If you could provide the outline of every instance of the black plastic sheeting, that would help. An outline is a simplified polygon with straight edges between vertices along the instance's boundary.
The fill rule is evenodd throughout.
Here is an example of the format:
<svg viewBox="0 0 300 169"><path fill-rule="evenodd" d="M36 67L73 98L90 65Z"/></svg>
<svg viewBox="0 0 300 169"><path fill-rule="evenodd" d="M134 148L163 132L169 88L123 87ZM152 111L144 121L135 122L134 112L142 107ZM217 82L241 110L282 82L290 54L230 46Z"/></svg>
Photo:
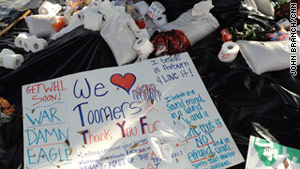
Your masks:
<svg viewBox="0 0 300 169"><path fill-rule="evenodd" d="M203 0L155 0L161 3L166 9L165 13L167 16L168 21L170 22L176 19L183 13L192 8L193 8L194 4L195 4L202 1ZM148 3L149 7L154 0L146 0L144 1Z"/></svg>
<svg viewBox="0 0 300 169"><path fill-rule="evenodd" d="M16 113L18 114L14 121L0 128L0 133L6 142L4 146L8 154L1 159L0 160L0 169L15 169L22 163L23 155L23 142L22 113L21 86L29 83L47 80L65 75L83 71L101 68L115 66L117 65L113 55L109 47L101 37L100 32L96 32L85 30L81 26L60 39L52 42L45 50L32 54L33 53L24 54L25 61L20 68L13 71L2 68L0 70L0 96L4 97L12 104L16 104ZM5 37L5 40L0 40L0 49L7 48L12 49L14 39L17 35L16 29L11 35ZM23 53L22 49L17 50L13 50L17 53Z"/></svg>
<svg viewBox="0 0 300 169"><path fill-rule="evenodd" d="M215 7L211 10L213 14L219 21L221 25L219 29L198 42L188 51L213 100L217 108L245 159L246 159L249 137L251 135L267 138L284 145L300 149L300 76L292 77L288 69L280 71L265 73L259 76L252 72L241 55L240 53L235 61L231 63L223 63L218 60L217 56L222 44L219 30L238 23L255 23L267 28L272 22L269 17L257 14L242 8L240 0L213 0ZM7 70L0 67L0 95L16 106L16 113L18 114L12 122L0 128L0 137L3 136L6 155L0 159L0 169L15 169L23 163L23 139L21 85L50 79L73 73L89 70L113 66L117 65L112 53L109 47L101 37L99 32L94 32L86 30L80 27L61 38L52 42L46 49L34 54L30 53L26 53L21 49L14 48L13 42L18 33L27 30L24 20L5 36L0 41L0 49L7 48L13 49L16 53L20 53L24 54L26 60L20 68L16 70ZM160 0L166 8L168 18L176 19L181 13L191 8L198 1L186 0ZM237 169L245 168L245 163L230 168Z"/></svg>

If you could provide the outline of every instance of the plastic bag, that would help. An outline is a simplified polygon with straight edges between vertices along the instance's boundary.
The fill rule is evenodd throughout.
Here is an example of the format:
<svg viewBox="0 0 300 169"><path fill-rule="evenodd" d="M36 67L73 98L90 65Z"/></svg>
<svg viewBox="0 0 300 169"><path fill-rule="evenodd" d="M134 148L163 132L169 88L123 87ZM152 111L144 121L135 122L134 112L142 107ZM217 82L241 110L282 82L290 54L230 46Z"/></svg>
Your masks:
<svg viewBox="0 0 300 169"><path fill-rule="evenodd" d="M251 24L255 23L259 24L262 28L267 30L272 23L272 21L273 17L265 15L262 13L257 11L257 7L255 3L253 3L253 0L214 0L213 2L214 8L210 11L217 19L220 25L220 29L226 28L231 26L235 24L245 24L243 23Z"/></svg>
<svg viewBox="0 0 300 169"><path fill-rule="evenodd" d="M247 41L243 40L241 41L237 41L240 47L241 52L243 56L249 65L250 68L257 74L261 74L265 72L272 71L281 70L286 69L290 67L290 56L289 51L290 53L289 41L269 41L265 42L253 41ZM298 43L298 49L296 50L300 50L300 43ZM296 64L298 65L300 64L300 60L298 60Z"/></svg>
<svg viewBox="0 0 300 169"><path fill-rule="evenodd" d="M269 0L255 0L256 5L259 11L266 15L270 16L274 16L274 13L275 11L271 1Z"/></svg>
<svg viewBox="0 0 300 169"><path fill-rule="evenodd" d="M6 17L7 15L8 17L12 9L14 10L18 10L22 9L23 6L27 4L27 3L31 1L29 0L13 0L15 1L7 0L3 0L1 1L0 14L0 18Z"/></svg>
<svg viewBox="0 0 300 169"><path fill-rule="evenodd" d="M159 28L162 31L168 31L174 29L180 30L184 32L187 37L190 41L192 45L214 31L219 27L219 23L213 15L209 13L209 11L213 6L211 1L206 1L198 3L194 7L194 8L189 10L181 15L180 16L179 18L174 21L167 24Z"/></svg>
<svg viewBox="0 0 300 169"><path fill-rule="evenodd" d="M114 55L118 65L123 65L132 61L137 57L137 54L133 48L133 44L134 44L136 39L135 34L135 32L139 30L139 29L135 23L135 21L129 16L131 15L123 15L120 13L116 11L114 11L107 19L104 23L103 22L102 28L100 33L103 38L107 42L111 49Z"/></svg>
<svg viewBox="0 0 300 169"><path fill-rule="evenodd" d="M27 17L26 16L25 20L29 29L29 33L38 37L46 37L50 35L50 34L54 32L54 31L52 28L52 23L56 22L58 19L58 17L50 15L32 15Z"/></svg>
<svg viewBox="0 0 300 169"><path fill-rule="evenodd" d="M152 149L158 156L160 158L164 161L168 163L172 163L172 158L171 156L173 152L175 146L180 143L184 140L189 131L189 129L185 123L181 120L179 120L176 124L176 125L171 127L166 125L165 123L161 122L159 124L156 131L153 133L148 135L148 142L149 142Z"/></svg>

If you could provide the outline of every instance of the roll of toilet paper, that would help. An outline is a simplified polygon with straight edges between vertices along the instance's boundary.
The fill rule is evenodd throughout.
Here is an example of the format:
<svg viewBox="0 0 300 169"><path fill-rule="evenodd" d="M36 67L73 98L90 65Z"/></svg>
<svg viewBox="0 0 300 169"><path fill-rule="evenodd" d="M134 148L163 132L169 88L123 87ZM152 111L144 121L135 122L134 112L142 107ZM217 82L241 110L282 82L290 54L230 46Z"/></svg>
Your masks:
<svg viewBox="0 0 300 169"><path fill-rule="evenodd" d="M150 18L154 19L164 13L166 9L165 8L160 2L156 1L152 2L152 3L148 9L147 13Z"/></svg>
<svg viewBox="0 0 300 169"><path fill-rule="evenodd" d="M23 56L19 54L15 54L11 55L5 55L5 57L3 59L3 66L8 69L15 69L19 67L20 67L24 60Z"/></svg>
<svg viewBox="0 0 300 169"><path fill-rule="evenodd" d="M153 20L155 26L158 28L168 23L167 18L165 14L163 14L157 17Z"/></svg>
<svg viewBox="0 0 300 169"><path fill-rule="evenodd" d="M150 41L150 40L143 36L143 37L140 38L136 40L136 41L133 48L134 48L138 55L140 60L145 60L153 50L153 45Z"/></svg>
<svg viewBox="0 0 300 169"><path fill-rule="evenodd" d="M29 47L31 52L32 51L34 53L38 52L38 51L42 50L48 46L48 44L46 40L41 38L36 38L32 43L31 42Z"/></svg>
<svg viewBox="0 0 300 169"><path fill-rule="evenodd" d="M222 46L222 47L218 55L219 60L223 62L232 62L236 57L240 49L238 44L233 42L225 42Z"/></svg>
<svg viewBox="0 0 300 169"><path fill-rule="evenodd" d="M149 7L147 3L145 1L141 1L135 4L134 5L135 12L143 16L146 15Z"/></svg>
<svg viewBox="0 0 300 169"><path fill-rule="evenodd" d="M24 40L28 38L29 34L25 32L23 33L19 33L19 34L15 39L14 43L16 47L21 48L23 48L23 44Z"/></svg>
<svg viewBox="0 0 300 169"><path fill-rule="evenodd" d="M52 4L51 2L45 1L40 5L40 6L38 10L38 13L44 15L55 15L63 8L58 4Z"/></svg>
<svg viewBox="0 0 300 169"><path fill-rule="evenodd" d="M135 31L135 34L137 38L140 38L144 36L145 37L148 39L150 39L150 35L147 30L148 29L142 29Z"/></svg>
<svg viewBox="0 0 300 169"><path fill-rule="evenodd" d="M31 47L36 40L38 38L35 36L30 36L24 40L23 43L23 48L26 52L30 52L31 48L30 50L30 45Z"/></svg>
<svg viewBox="0 0 300 169"><path fill-rule="evenodd" d="M3 58L7 55L14 55L15 54L12 50L8 49L3 49L0 53L0 66L3 67Z"/></svg>
<svg viewBox="0 0 300 169"><path fill-rule="evenodd" d="M0 53L0 58L3 58L4 55L10 55L15 54L12 50L8 49L4 48L6 49L3 49Z"/></svg>
<svg viewBox="0 0 300 169"><path fill-rule="evenodd" d="M84 28L87 29L95 31L99 31L101 28L103 21L103 15L102 15L98 13L91 13L87 12L89 13L84 13Z"/></svg>

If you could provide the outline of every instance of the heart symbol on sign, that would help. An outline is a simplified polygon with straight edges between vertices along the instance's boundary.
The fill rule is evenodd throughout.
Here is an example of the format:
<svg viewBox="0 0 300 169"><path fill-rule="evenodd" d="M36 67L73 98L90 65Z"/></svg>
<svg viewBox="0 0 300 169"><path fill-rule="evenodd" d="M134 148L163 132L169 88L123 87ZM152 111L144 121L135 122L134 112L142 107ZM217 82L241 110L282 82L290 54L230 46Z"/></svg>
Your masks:
<svg viewBox="0 0 300 169"><path fill-rule="evenodd" d="M130 90L134 83L135 83L136 79L135 75L131 73L127 73L123 76L120 74L115 74L111 76L110 80L112 84L122 88L123 89L129 94Z"/></svg>

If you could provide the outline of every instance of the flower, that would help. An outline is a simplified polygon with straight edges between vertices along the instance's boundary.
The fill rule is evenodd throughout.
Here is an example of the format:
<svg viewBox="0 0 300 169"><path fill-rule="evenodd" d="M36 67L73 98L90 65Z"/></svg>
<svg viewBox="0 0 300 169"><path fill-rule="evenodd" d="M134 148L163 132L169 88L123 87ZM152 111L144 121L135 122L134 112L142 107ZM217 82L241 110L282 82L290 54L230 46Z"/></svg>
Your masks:
<svg viewBox="0 0 300 169"><path fill-rule="evenodd" d="M229 31L226 29L222 29L220 32L221 35L228 34L229 34Z"/></svg>
<svg viewBox="0 0 300 169"><path fill-rule="evenodd" d="M72 1L69 1L68 5L73 9L75 9L75 8L77 5L77 3Z"/></svg>
<svg viewBox="0 0 300 169"><path fill-rule="evenodd" d="M229 32L228 34L223 34L222 39L223 42L231 41L232 40L232 36Z"/></svg>
<svg viewBox="0 0 300 169"><path fill-rule="evenodd" d="M232 33L231 35L227 29L222 29L220 32L220 33L222 36L222 41L225 42L233 40L232 39Z"/></svg>
<svg viewBox="0 0 300 169"><path fill-rule="evenodd" d="M3 113L9 116L11 116L15 111L14 105L8 108L3 110Z"/></svg>
<svg viewBox="0 0 300 169"><path fill-rule="evenodd" d="M4 114L9 116L12 115L13 112L15 112L15 106L10 104L7 100L1 97L0 98L0 112L1 110L3 114L4 112Z"/></svg>
<svg viewBox="0 0 300 169"><path fill-rule="evenodd" d="M13 120L13 116L15 111L15 106L10 104L7 100L1 97L0 98L0 127L4 125L6 123L8 123Z"/></svg>
<svg viewBox="0 0 300 169"><path fill-rule="evenodd" d="M10 103L5 99L1 99L3 100L0 102L1 107L4 109L5 109L10 107Z"/></svg>
<svg viewBox="0 0 300 169"><path fill-rule="evenodd" d="M144 29L146 26L146 24L144 20L135 20L136 25L141 29Z"/></svg>

